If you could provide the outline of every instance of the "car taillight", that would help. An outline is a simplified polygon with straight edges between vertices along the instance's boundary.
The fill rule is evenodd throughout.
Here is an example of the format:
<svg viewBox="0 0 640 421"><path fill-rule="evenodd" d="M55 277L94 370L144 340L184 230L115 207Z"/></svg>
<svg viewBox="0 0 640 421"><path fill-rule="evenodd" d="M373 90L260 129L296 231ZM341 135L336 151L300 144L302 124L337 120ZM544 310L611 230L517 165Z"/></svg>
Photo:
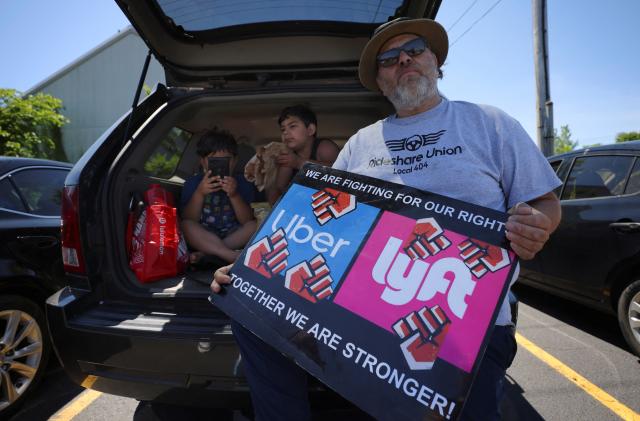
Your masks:
<svg viewBox="0 0 640 421"><path fill-rule="evenodd" d="M62 252L64 267L66 272L85 273L85 264L81 246L80 235L79 212L78 186L66 186L63 191L62 210L61 220Z"/></svg>

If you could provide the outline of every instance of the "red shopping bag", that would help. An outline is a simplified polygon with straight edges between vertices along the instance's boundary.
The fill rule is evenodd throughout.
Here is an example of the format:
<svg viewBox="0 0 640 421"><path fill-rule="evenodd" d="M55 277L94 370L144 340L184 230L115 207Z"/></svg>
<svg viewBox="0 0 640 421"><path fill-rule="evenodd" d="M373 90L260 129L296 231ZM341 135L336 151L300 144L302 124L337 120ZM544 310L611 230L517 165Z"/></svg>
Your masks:
<svg viewBox="0 0 640 421"><path fill-rule="evenodd" d="M152 184L144 194L146 205L137 216L134 209L129 214L128 232L131 236L129 252L131 268L141 282L146 283L169 277L173 277L184 271L188 262L188 255L186 243L179 229L176 209L173 205L173 196L158 184Z"/></svg>

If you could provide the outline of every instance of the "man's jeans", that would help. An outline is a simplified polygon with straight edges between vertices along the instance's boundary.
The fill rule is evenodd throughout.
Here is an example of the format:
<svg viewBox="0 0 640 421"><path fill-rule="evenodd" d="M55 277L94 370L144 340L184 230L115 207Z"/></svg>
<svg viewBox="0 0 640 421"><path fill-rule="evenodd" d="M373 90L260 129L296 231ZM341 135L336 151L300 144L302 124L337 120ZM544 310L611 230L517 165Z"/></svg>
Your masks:
<svg viewBox="0 0 640 421"><path fill-rule="evenodd" d="M504 392L504 384L506 371L510 366L516 354L517 346L515 339L515 326L495 326L489 343L468 398L465 403L460 420L467 421L479 420L490 421L501 419L500 406Z"/></svg>
<svg viewBox="0 0 640 421"><path fill-rule="evenodd" d="M311 420L307 389L307 373L289 359L237 323L232 321L233 333L241 351L243 368L250 387L256 421L300 421ZM496 326L493 332L478 373L464 407L461 419L466 421L475 420L489 421L500 419L500 405L504 389L504 377L516 354L515 328L510 326Z"/></svg>
<svg viewBox="0 0 640 421"><path fill-rule="evenodd" d="M241 350L243 370L249 384L254 411L255 421L302 421L311 420L307 386L307 373L292 361L234 321L231 324L235 340Z"/></svg>

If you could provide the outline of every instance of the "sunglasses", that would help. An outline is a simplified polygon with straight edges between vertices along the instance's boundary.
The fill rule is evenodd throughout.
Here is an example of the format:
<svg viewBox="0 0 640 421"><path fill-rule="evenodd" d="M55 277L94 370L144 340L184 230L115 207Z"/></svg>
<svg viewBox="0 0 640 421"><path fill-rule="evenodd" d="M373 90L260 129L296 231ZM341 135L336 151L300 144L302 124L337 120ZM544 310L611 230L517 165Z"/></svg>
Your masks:
<svg viewBox="0 0 640 421"><path fill-rule="evenodd" d="M376 58L378 65L382 67L390 67L398 63L401 52L404 51L408 56L413 57L420 55L428 48L427 42L422 38L416 38L406 43L399 47L388 50L378 55Z"/></svg>

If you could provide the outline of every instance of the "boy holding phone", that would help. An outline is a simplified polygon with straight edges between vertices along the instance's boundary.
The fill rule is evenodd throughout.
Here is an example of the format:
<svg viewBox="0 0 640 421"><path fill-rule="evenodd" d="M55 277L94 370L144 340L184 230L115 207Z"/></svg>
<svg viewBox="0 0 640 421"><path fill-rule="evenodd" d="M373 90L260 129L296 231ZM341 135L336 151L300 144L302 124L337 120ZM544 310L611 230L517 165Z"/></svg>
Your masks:
<svg viewBox="0 0 640 421"><path fill-rule="evenodd" d="M182 189L181 204L182 228L187 242L196 252L192 254L192 264L205 255L215 256L229 262L233 262L256 229L256 223L249 205L253 200L253 187L241 177L234 177L230 175L235 164L238 146L234 138L229 132L217 129L212 129L201 134L197 144L197 152L203 172L187 179Z"/></svg>

